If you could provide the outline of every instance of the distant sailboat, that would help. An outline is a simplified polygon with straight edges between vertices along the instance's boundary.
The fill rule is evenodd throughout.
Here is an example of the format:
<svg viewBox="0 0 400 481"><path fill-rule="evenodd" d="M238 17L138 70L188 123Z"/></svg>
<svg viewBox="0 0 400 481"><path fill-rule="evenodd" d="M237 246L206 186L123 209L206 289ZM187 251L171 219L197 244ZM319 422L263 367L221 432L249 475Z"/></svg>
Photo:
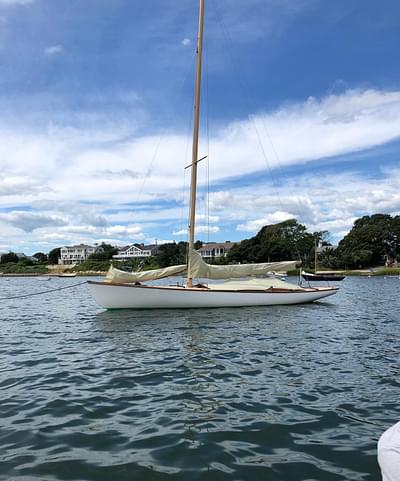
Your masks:
<svg viewBox="0 0 400 481"><path fill-rule="evenodd" d="M317 250L317 243L315 240L314 253L314 273L310 273L303 271L301 273L302 278L308 281L342 281L345 277L344 275L330 272L317 272L318 255Z"/></svg>
<svg viewBox="0 0 400 481"><path fill-rule="evenodd" d="M195 89L193 138L192 151L188 264L173 266L162 269L130 273L111 267L104 281L88 281L89 287L96 301L102 306L109 309L128 308L195 308L241 306L260 306L307 303L333 295L338 291L336 287L305 288L274 278L255 278L255 276L265 276L269 271L284 272L295 268L296 261L254 264L230 265L215 266L206 264L201 257L194 249L197 177L200 101L204 13L204 0L200 0ZM149 285L142 283L179 275L187 275L187 282L185 286ZM194 279L223 280L223 283L204 283L194 284Z"/></svg>
<svg viewBox="0 0 400 481"><path fill-rule="evenodd" d="M301 274L303 278L304 279L308 281L342 281L345 277L346 276L334 273L325 272L327 273L309 273L304 271L303 270Z"/></svg>

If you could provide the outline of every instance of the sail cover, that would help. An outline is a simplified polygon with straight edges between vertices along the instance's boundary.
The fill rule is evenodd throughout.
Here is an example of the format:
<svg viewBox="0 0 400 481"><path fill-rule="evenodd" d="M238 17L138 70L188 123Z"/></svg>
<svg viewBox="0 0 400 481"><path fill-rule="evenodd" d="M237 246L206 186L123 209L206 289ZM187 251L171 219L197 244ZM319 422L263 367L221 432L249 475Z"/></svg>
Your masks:
<svg viewBox="0 0 400 481"><path fill-rule="evenodd" d="M207 287L211 290L228 290L232 291L251 290L259 290L264 291L272 288L276 289L295 290L297 291L301 289L298 285L283 281L277 278L273 277L271 278L261 278L255 279L255 278L243 280L226 281L218 284L208 284Z"/></svg>
<svg viewBox="0 0 400 481"><path fill-rule="evenodd" d="M193 250L189 254L189 266L188 277L194 278L221 279L238 278L264 275L269 272L284 272L296 268L297 261L290 261L250 264L228 265L222 265L218 266L205 263L199 253Z"/></svg>
<svg viewBox="0 0 400 481"><path fill-rule="evenodd" d="M164 268L137 272L127 272L116 268L111 265L105 279L105 282L114 283L131 283L148 281L160 279L173 276L180 275L184 274L187 270L187 265L178 265Z"/></svg>
<svg viewBox="0 0 400 481"><path fill-rule="evenodd" d="M262 276L269 272L285 272L296 267L296 261L289 261L253 264L223 265L218 266L205 263L199 253L195 251L191 251L189 255L189 268L188 277L195 278L203 278L217 280L258 276ZM180 275L184 275L188 269L188 265L177 265L158 269L136 272L127 272L111 266L105 278L105 282L114 283L130 283L150 281Z"/></svg>

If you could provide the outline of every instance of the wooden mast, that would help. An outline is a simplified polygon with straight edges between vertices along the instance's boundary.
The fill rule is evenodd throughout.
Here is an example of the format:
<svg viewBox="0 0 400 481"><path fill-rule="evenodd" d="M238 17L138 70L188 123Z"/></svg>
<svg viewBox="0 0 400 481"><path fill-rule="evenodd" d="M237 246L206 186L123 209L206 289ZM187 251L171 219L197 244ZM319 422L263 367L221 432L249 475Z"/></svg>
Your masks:
<svg viewBox="0 0 400 481"><path fill-rule="evenodd" d="M314 273L317 274L317 238L315 238L314 247Z"/></svg>
<svg viewBox="0 0 400 481"><path fill-rule="evenodd" d="M197 177L198 149L200 112L201 73L202 59L203 37L204 9L204 0L200 0L197 48L196 52L197 54L196 70L194 108L194 122L193 135L192 154L191 177L190 206L189 227L188 225L189 235L189 249L188 272L187 286L192 288L192 277L190 277L190 253L194 248L195 224L196 197Z"/></svg>

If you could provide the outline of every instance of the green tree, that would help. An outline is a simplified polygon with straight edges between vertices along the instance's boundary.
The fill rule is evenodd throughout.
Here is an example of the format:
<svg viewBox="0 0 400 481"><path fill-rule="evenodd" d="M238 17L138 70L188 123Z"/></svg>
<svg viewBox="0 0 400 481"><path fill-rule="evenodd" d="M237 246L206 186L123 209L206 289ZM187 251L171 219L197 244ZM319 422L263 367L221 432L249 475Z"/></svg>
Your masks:
<svg viewBox="0 0 400 481"><path fill-rule="evenodd" d="M115 255L118 253L118 249L115 247L109 244L103 242L96 250L97 251L89 256L89 260L104 261L106 261L112 259L113 255Z"/></svg>
<svg viewBox="0 0 400 481"><path fill-rule="evenodd" d="M319 266L322 266L336 269L342 267L338 257L334 248L327 248L318 254L318 262Z"/></svg>
<svg viewBox="0 0 400 481"><path fill-rule="evenodd" d="M59 247L51 250L48 254L48 262L51 264L58 264L58 260L60 257L61 248Z"/></svg>
<svg viewBox="0 0 400 481"><path fill-rule="evenodd" d="M38 263L30 258L23 256L25 257L20 258L18 262L20 264L26 266L34 266Z"/></svg>
<svg viewBox="0 0 400 481"><path fill-rule="evenodd" d="M177 243L173 242L174 243L169 243L163 244L159 246L158 251L156 255L156 261L160 267L168 267L166 266L185 264L187 256L187 249L188 245L187 242L181 242Z"/></svg>
<svg viewBox="0 0 400 481"><path fill-rule="evenodd" d="M318 231L313 233L314 240L314 244L312 250L309 255L304 259L306 264L310 266L315 269L320 265L326 265L321 262L323 258L322 253L317 250L317 266L315 266L315 262L316 258L315 253L315 249L321 246L327 247L331 245L329 239L330 235L328 231ZM325 255L325 261L327 258Z"/></svg>
<svg viewBox="0 0 400 481"><path fill-rule="evenodd" d="M277 224L264 226L254 237L244 240L239 244L235 244L229 252L227 258L229 262L270 262L283 260L302 259L309 259L314 247L314 238L313 234L307 232L306 227L298 223L295 219L291 219Z"/></svg>
<svg viewBox="0 0 400 481"><path fill-rule="evenodd" d="M0 263L3 264L9 263L12 262L17 263L19 260L18 256L13 252L11 252L4 254L1 256L1 260Z"/></svg>
<svg viewBox="0 0 400 481"><path fill-rule="evenodd" d="M48 256L42 252L38 252L32 255L34 256L32 257L36 258L39 263L46 263L48 260Z"/></svg>
<svg viewBox="0 0 400 481"><path fill-rule="evenodd" d="M370 216L365 216L356 220L350 232L340 241L336 254L339 260L345 265L350 268L361 268L384 264L386 260L394 260L399 257L400 249L400 216L392 217L386 214L377 214Z"/></svg>

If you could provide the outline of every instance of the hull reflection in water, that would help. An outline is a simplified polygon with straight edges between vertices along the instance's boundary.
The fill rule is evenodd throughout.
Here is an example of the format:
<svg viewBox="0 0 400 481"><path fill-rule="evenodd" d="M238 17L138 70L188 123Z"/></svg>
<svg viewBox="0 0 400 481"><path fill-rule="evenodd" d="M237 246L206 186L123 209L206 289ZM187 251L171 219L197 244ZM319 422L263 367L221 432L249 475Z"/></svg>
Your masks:
<svg viewBox="0 0 400 481"><path fill-rule="evenodd" d="M272 288L272 289L246 291L199 288L193 288L162 286L153 286L121 284L113 284L91 281L87 281L91 292L98 304L108 309L117 309L132 308L137 309L172 308L234 307L279 305L288 304L298 304L312 302L335 294L338 289L334 287L318 288L307 288L281 289Z"/></svg>

